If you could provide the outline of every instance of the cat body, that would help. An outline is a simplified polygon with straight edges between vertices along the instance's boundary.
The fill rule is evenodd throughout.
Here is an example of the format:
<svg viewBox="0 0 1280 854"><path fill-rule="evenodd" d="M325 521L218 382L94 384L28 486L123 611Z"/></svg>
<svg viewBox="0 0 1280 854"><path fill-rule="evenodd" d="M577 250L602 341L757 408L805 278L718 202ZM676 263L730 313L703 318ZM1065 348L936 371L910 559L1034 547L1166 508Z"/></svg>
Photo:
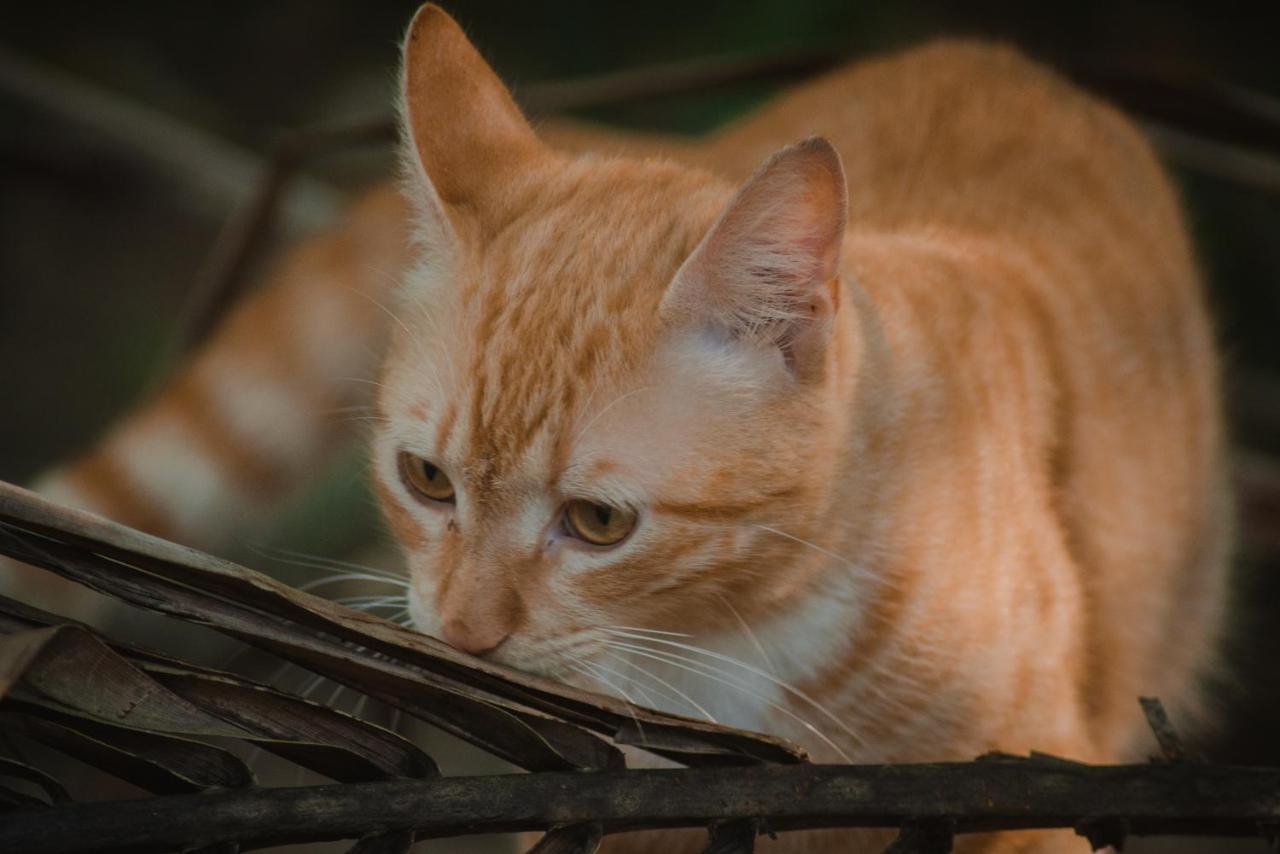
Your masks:
<svg viewBox="0 0 1280 854"><path fill-rule="evenodd" d="M304 245L236 313L168 389L82 460L49 476L45 490L116 519L203 545L217 545L233 508L270 506L319 462L343 431L342 419L320 416L362 397L353 377L376 377L372 478L388 522L406 554L416 626L475 653L673 711L789 736L823 762L927 761L1036 750L1097 762L1138 759L1149 746L1136 696L1157 694L1180 715L1198 711L1196 677L1213 662L1230 536L1216 359L1196 268L1175 195L1144 140L1122 116L1006 47L946 41L843 69L807 84L704 140L684 141L550 125L539 141L488 67L443 12L424 6L406 41L405 118L409 175L400 193L380 188L355 207L344 224ZM878 850L881 833L785 834L765 850ZM975 849L1083 844L1065 833L966 840ZM609 845L700 851L702 835L665 834Z"/></svg>

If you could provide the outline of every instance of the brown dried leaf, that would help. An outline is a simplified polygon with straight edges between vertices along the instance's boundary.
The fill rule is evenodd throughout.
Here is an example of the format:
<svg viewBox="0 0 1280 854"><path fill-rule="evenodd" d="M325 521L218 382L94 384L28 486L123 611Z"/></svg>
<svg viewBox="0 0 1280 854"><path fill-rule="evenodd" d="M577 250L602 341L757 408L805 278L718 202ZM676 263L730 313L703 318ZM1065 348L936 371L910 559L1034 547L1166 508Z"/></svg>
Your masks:
<svg viewBox="0 0 1280 854"><path fill-rule="evenodd" d="M242 761L226 750L192 740L106 725L88 718L77 718L34 703L12 702L6 704L8 711L0 710L0 727L52 748L155 794L177 794L215 788L241 788L254 784L253 775Z"/></svg>
<svg viewBox="0 0 1280 854"><path fill-rule="evenodd" d="M14 759L0 757L0 777L8 777L33 783L43 789L47 795L50 802L56 804L70 802L70 796L65 787L55 778L41 770Z"/></svg>
<svg viewBox="0 0 1280 854"><path fill-rule="evenodd" d="M145 671L171 691L208 712L260 737L254 740L262 748L342 783L397 777L430 777L439 775L439 769L427 754L391 731L304 699L291 697L262 686L249 685L228 679L174 672L152 666Z"/></svg>
<svg viewBox="0 0 1280 854"><path fill-rule="evenodd" d="M439 772L432 759L406 739L383 728L313 702L215 670L201 668L119 642L110 647L133 663L127 678L136 678L132 668L141 668L143 674L210 716L233 726L240 733L236 736L338 781L357 781L399 777L435 776ZM55 616L0 596L0 631L28 631L59 619ZM77 631L88 633L87 629L76 627Z"/></svg>
<svg viewBox="0 0 1280 854"><path fill-rule="evenodd" d="M481 725L493 716L493 705L508 705L507 717L538 718L546 716L494 698L468 686L425 674L419 669L384 656L376 658L350 644L334 640L329 634L300 626L111 559L106 559L81 545L37 534L38 544L13 553L20 559L54 568L62 574L130 602L197 623L212 626L329 677L399 707L526 768L537 770L614 767L622 762L620 752L581 729L569 728L550 735L539 731L536 720L524 726L510 727L495 740ZM12 526L0 525L0 546L13 546ZM389 679L401 688L395 693L379 692L378 687ZM580 764L583 757L603 757L608 764Z"/></svg>
<svg viewBox="0 0 1280 854"><path fill-rule="evenodd" d="M15 809L31 809L48 808L50 804L38 798L4 786L0 786L0 812Z"/></svg>
<svg viewBox="0 0 1280 854"><path fill-rule="evenodd" d="M378 690L389 679L417 684L419 696L436 702L442 692L453 695L448 706L427 702L403 704L442 710L433 721L526 767L602 767L597 756L616 764L614 750L576 727L611 736L631 720L638 720L647 732L673 734L665 751L691 763L737 761L803 762L804 752L783 740L647 710L469 657L439 642L377 618L292 589L250 570L85 514L61 508L16 487L0 483L0 520L9 535L0 537L0 550L134 603L211 626L292 658L306 657L310 668L393 703ZM526 726L506 733L507 744L496 744L474 724L480 705L502 709ZM546 722L556 719L576 726L562 728ZM548 748L558 757L548 765ZM386 658L371 658L369 650Z"/></svg>

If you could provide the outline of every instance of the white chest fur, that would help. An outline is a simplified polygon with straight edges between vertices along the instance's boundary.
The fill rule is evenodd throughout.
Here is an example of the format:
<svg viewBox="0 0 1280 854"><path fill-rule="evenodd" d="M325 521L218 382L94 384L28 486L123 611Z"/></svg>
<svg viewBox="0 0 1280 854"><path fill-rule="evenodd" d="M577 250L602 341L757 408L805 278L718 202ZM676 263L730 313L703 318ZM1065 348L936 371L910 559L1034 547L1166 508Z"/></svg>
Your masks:
<svg viewBox="0 0 1280 854"><path fill-rule="evenodd" d="M851 732L831 707L830 691L814 689L830 666L844 657L863 612L858 593L866 587L854 570L839 569L818 588L781 613L751 627L734 617L739 629L708 636L684 636L618 629L613 631L614 649L598 661L598 679L618 694L637 703L692 717L708 718L727 725L779 735L799 742L816 755L847 759Z"/></svg>

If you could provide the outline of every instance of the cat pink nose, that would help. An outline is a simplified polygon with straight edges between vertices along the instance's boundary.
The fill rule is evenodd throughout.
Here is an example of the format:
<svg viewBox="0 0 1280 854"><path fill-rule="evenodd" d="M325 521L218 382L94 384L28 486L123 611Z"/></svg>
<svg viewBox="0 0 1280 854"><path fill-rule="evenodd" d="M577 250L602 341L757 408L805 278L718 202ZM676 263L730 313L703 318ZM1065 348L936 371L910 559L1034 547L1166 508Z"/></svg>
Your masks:
<svg viewBox="0 0 1280 854"><path fill-rule="evenodd" d="M476 624L457 618L448 618L443 622L442 629L443 639L450 645L457 649L477 656L485 654L500 645L509 636L509 629L496 622L483 622Z"/></svg>

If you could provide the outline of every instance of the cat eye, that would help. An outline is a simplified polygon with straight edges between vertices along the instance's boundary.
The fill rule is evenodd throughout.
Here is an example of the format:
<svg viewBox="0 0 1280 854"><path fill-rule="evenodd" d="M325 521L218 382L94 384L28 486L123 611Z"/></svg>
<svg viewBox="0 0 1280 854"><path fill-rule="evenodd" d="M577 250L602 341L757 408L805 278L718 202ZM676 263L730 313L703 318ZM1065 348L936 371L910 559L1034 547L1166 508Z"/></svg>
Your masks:
<svg viewBox="0 0 1280 854"><path fill-rule="evenodd" d="M421 497L438 502L453 502L455 497L454 487L447 475L436 465L420 457L402 451L399 456L399 466L402 478L410 491Z"/></svg>
<svg viewBox="0 0 1280 854"><path fill-rule="evenodd" d="M634 529L638 515L633 511L583 499L576 499L568 502L565 508L565 524L570 534L590 544L604 546L614 545L620 542Z"/></svg>

